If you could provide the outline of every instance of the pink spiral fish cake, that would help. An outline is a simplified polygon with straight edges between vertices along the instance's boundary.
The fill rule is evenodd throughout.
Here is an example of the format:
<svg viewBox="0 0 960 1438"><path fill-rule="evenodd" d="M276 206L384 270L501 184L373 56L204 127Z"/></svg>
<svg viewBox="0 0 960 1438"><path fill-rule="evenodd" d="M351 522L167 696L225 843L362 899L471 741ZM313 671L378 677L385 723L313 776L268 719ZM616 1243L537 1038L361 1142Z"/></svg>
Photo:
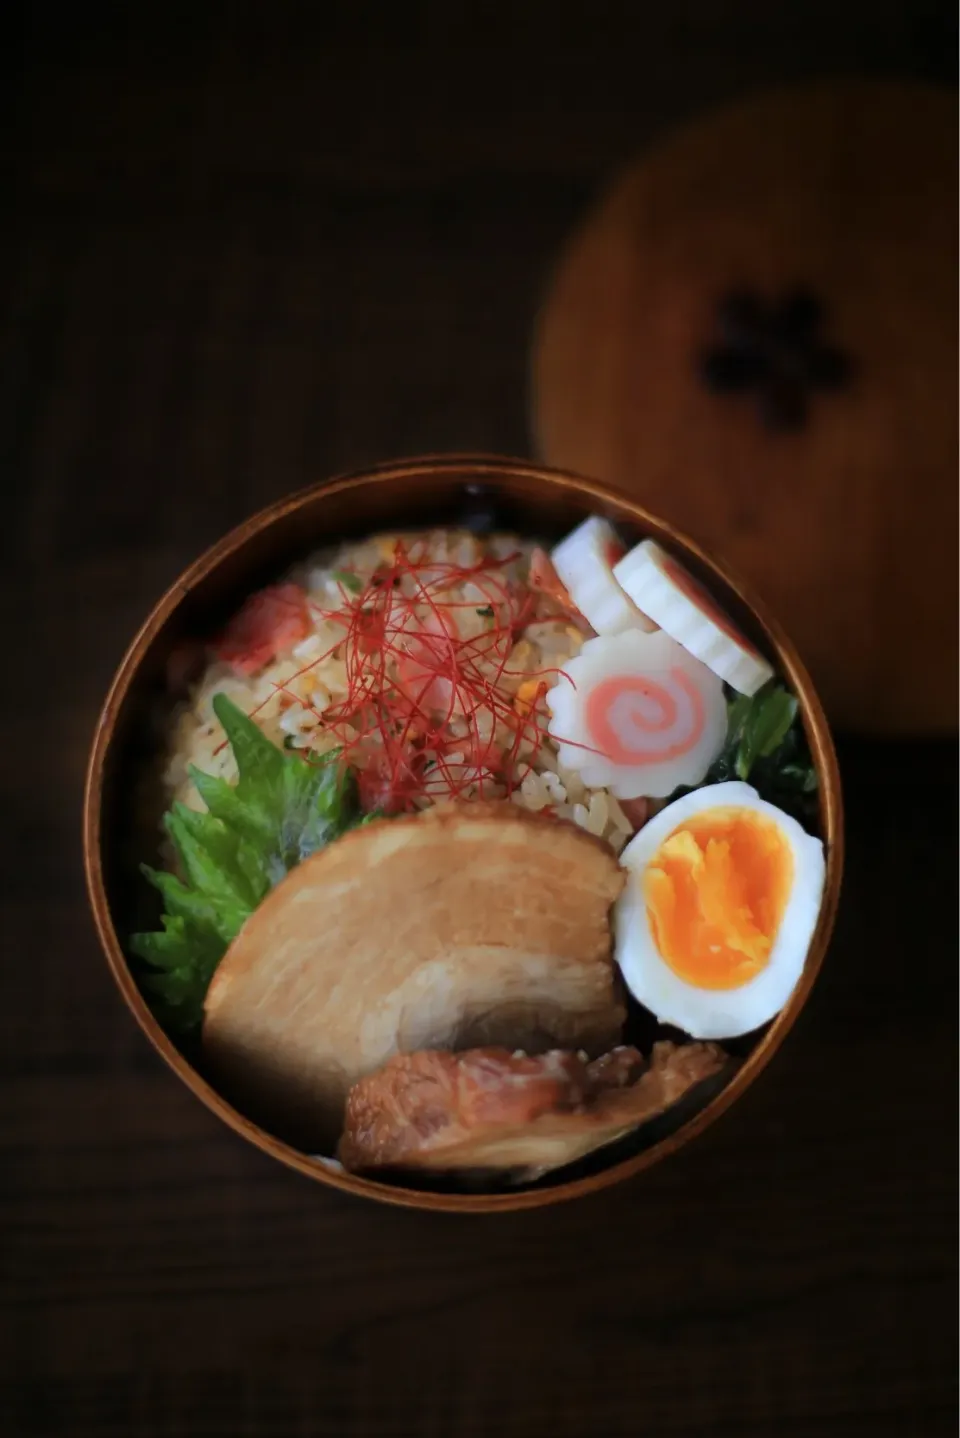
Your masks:
<svg viewBox="0 0 960 1438"><path fill-rule="evenodd" d="M680 785L698 785L723 747L728 725L722 680L663 631L629 630L618 635L599 637L584 644L578 656L570 661L545 699L551 712L549 731L557 744L561 764L578 772L589 787L608 787L618 799L668 796Z"/></svg>

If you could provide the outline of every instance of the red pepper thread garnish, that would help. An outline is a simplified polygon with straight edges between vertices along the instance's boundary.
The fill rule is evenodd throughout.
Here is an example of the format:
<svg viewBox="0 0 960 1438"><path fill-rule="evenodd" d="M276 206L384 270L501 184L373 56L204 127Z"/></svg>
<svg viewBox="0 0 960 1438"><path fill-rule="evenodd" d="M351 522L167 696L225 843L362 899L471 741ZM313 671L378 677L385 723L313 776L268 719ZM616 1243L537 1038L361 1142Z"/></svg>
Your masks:
<svg viewBox="0 0 960 1438"><path fill-rule="evenodd" d="M346 670L347 694L323 715L325 727L343 747L345 760L357 769L363 806L396 811L415 807L417 800L440 796L484 795L484 788L500 784L508 795L519 786L543 740L546 726L541 712L517 713L510 697L501 688L518 623L531 612L527 586L507 583L498 571L506 560L489 557L468 566L421 557L398 542L391 564L381 565L370 583L336 610L313 607L318 617L345 628L340 654ZM456 622L457 611L479 610L491 620L481 633L461 638ZM484 599L452 599L449 592L470 581ZM450 733L452 719L462 719L467 735ZM507 731L509 741L505 751L497 728ZM526 738L531 756L519 759Z"/></svg>

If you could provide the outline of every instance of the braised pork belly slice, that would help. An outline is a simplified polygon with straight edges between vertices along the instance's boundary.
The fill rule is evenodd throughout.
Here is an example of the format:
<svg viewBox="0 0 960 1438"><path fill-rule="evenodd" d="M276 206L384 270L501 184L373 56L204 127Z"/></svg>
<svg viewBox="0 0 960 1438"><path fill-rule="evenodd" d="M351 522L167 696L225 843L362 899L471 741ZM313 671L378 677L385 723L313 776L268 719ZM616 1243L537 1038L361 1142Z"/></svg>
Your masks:
<svg viewBox="0 0 960 1438"><path fill-rule="evenodd" d="M562 1046L600 1054L619 1040L626 1015L611 954L610 909L625 879L610 848L574 826L523 811L511 802L454 804L364 826L308 859L287 876L248 919L215 973L206 1001L203 1036L207 1059L218 1083L249 1115L295 1143L331 1149L341 1131L346 1097L353 1084L400 1052L501 1044L534 1052Z"/></svg>

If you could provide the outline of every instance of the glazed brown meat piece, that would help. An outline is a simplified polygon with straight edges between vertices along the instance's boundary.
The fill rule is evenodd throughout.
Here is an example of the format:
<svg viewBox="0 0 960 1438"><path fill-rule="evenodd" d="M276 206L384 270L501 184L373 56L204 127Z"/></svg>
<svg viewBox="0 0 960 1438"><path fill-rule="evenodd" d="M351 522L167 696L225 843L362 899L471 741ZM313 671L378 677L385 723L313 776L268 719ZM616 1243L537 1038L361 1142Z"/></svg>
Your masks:
<svg viewBox="0 0 960 1438"><path fill-rule="evenodd" d="M347 1170L366 1171L386 1168L459 1172L493 1171L527 1182L613 1141L669 1108L699 1083L721 1071L727 1056L714 1044L692 1043L680 1046L665 1041L655 1044L648 1064L636 1048L620 1047L592 1062L580 1053L554 1051L535 1057L491 1047L460 1053L429 1051L399 1056L355 1085L349 1094L339 1156Z"/></svg>
<svg viewBox="0 0 960 1438"><path fill-rule="evenodd" d="M206 999L203 1037L208 1063L231 1097L262 1123L305 1147L332 1147L341 1132L345 1099L352 1085L399 1052L503 1044L539 1053L550 1047L583 1048L596 1055L618 1042L626 1015L611 953L610 910L625 881L612 850L575 826L528 813L509 802L438 806L416 816L380 821L348 834L291 872L248 919L215 974Z"/></svg>

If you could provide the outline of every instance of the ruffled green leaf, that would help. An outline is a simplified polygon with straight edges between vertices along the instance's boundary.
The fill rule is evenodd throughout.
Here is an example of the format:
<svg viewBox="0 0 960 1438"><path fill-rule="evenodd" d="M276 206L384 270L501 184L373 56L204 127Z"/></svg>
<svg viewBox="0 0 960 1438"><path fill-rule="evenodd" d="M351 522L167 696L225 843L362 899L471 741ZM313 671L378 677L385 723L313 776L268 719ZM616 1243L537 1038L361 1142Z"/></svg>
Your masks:
<svg viewBox="0 0 960 1438"><path fill-rule="evenodd" d="M234 753L239 775L235 785L193 769L189 772L206 809L200 812L176 802L163 820L178 857L178 874L143 868L144 874L165 900L161 931L133 935L130 948L152 971L143 977L143 986L154 996L166 1023L185 1032L200 1025L206 989L227 947L264 896L297 864L364 819L359 812L353 779L335 753L312 763L295 751L283 751L270 742L256 724L222 693L214 698L214 708Z"/></svg>

